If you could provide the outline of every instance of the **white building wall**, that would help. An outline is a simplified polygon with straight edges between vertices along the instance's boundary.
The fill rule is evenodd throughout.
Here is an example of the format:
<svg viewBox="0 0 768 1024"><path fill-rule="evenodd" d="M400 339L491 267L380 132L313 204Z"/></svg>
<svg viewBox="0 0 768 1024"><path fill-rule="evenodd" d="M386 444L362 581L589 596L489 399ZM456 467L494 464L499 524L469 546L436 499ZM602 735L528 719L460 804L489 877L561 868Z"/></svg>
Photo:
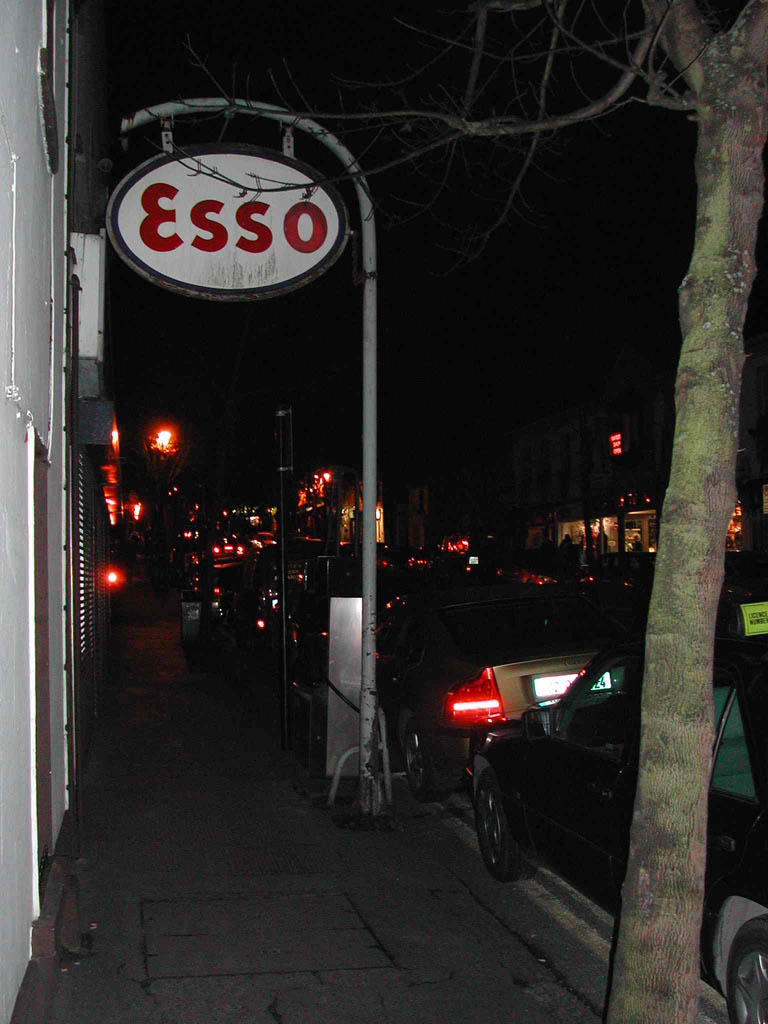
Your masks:
<svg viewBox="0 0 768 1024"><path fill-rule="evenodd" d="M40 129L38 79L38 49L45 44L45 0L0 0L0 305L0 1024L8 1023L29 958L31 923L39 911L35 799L33 620L31 611L32 521L28 483L31 464L31 426L48 450L53 463L49 484L51 647L52 767L55 831L60 827L65 803L63 624L61 501L62 469L60 369L63 349L64 223L65 0L55 0L56 24L48 42L54 44L60 168L55 178L49 172ZM51 381L58 387L54 399L55 420L51 419Z"/></svg>
<svg viewBox="0 0 768 1024"><path fill-rule="evenodd" d="M68 493L66 487L67 437L64 430L66 416L65 377L67 281L65 252L67 248L65 154L64 150L65 118L63 112L59 117L61 129L61 168L51 181L52 338L51 342L47 449L48 457L48 487L47 512L48 520L49 654L50 694L51 790L54 836L58 834L67 805L66 664L68 660L67 583L69 540L66 535ZM57 34L62 58L57 65L58 95L64 96L66 73L64 26ZM68 3L64 0L58 13L63 16Z"/></svg>

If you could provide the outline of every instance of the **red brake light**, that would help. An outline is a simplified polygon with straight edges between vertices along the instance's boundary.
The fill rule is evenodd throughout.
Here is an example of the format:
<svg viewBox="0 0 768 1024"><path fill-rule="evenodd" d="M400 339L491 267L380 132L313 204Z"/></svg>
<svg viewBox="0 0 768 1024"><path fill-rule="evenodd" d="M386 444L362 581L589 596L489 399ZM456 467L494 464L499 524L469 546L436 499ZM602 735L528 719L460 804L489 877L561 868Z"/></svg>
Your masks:
<svg viewBox="0 0 768 1024"><path fill-rule="evenodd" d="M468 723L485 721L502 717L502 709L501 698L492 668L488 667L475 679L465 684L449 694L447 702L447 718L454 723Z"/></svg>

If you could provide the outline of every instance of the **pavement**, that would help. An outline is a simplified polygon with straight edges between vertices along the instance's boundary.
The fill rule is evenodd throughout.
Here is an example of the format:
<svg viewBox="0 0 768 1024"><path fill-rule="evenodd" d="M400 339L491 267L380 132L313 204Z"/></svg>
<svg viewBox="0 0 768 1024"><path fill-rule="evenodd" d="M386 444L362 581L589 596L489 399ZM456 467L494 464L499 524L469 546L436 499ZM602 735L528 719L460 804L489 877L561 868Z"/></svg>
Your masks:
<svg viewBox="0 0 768 1024"><path fill-rule="evenodd" d="M134 581L113 602L112 668L82 792L84 822L77 868L82 944L60 960L56 1002L48 1024L391 1024L598 1022L600 1011L553 968L532 937L514 927L514 911L499 912L500 898L514 908L514 887L503 886L486 873L476 852L450 826L450 811L443 804L416 804L399 774L393 779L394 811L390 827L368 831L352 828L345 810L354 796L354 779L342 781L334 808L327 807L330 779L313 777L292 752L281 749L277 675L269 658L245 658L224 637L204 650L181 644L179 594L158 595L144 581Z"/></svg>

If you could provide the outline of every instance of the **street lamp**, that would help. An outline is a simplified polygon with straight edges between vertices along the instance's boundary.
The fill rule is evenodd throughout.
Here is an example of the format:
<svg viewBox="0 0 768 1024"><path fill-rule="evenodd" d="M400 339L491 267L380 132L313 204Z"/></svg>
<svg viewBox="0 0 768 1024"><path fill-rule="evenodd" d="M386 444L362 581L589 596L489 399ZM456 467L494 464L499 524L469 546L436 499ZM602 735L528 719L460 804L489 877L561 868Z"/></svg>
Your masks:
<svg viewBox="0 0 768 1024"><path fill-rule="evenodd" d="M147 433L143 442L143 452L146 471L153 495L153 532L159 584L164 587L168 584L171 552L171 539L175 525L172 520L172 512L168 498L173 495L173 483L183 469L188 451L187 443L179 440L174 428L161 425Z"/></svg>
<svg viewBox="0 0 768 1024"><path fill-rule="evenodd" d="M154 450L158 451L164 454L172 454L177 447L174 438L173 432L167 428L161 428L150 441L150 447Z"/></svg>

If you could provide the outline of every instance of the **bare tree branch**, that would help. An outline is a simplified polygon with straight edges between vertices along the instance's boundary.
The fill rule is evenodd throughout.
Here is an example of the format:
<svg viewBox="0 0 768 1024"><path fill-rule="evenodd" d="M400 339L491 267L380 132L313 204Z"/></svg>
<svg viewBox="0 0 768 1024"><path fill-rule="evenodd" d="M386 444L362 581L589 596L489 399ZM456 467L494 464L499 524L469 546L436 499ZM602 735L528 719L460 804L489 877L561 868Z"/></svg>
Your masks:
<svg viewBox="0 0 768 1024"><path fill-rule="evenodd" d="M694 92L698 93L702 83L702 72L699 60L700 55L710 42L713 35L705 22L696 0L644 0L644 5L648 13L650 22L657 28L660 41L669 58Z"/></svg>
<svg viewBox="0 0 768 1024"><path fill-rule="evenodd" d="M474 50L463 103L463 109L466 116L470 113L473 103L481 63L483 55L487 24L487 9L480 9L477 14L475 34Z"/></svg>
<svg viewBox="0 0 768 1024"><path fill-rule="evenodd" d="M749 0L734 26L734 31L742 33L742 37L748 42L750 54L765 63L768 59L768 4L759 0Z"/></svg>
<svg viewBox="0 0 768 1024"><path fill-rule="evenodd" d="M530 141L525 155L499 214L492 224L474 242L471 252L466 253L463 263L475 259L483 252L493 234L506 222L531 164L541 136L535 134ZM549 55L542 76L539 94L538 115L542 118L546 112L548 87L552 74L554 63L554 55L560 33L559 26L567 0L559 0L556 20L552 27Z"/></svg>

